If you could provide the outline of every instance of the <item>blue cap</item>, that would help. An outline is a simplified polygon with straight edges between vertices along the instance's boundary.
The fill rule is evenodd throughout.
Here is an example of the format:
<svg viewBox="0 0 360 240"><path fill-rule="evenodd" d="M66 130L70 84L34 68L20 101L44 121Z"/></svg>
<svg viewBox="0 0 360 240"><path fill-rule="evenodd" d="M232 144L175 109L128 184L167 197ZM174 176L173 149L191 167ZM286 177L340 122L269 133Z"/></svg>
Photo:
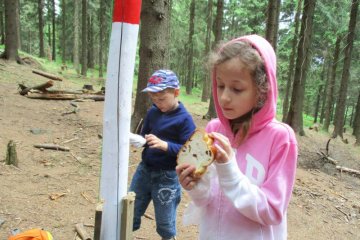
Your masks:
<svg viewBox="0 0 360 240"><path fill-rule="evenodd" d="M144 92L159 92L164 90L167 88L179 89L179 81L176 75L173 71L169 70L158 70L149 78L148 83L146 88L141 91Z"/></svg>

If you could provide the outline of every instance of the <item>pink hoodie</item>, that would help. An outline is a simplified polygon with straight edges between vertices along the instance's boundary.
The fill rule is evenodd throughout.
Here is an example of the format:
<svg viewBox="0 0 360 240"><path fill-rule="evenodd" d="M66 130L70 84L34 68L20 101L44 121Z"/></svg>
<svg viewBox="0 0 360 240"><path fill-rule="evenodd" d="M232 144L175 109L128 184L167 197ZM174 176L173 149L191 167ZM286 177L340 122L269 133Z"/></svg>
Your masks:
<svg viewBox="0 0 360 240"><path fill-rule="evenodd" d="M251 35L232 40L249 42L260 54L265 62L266 72L270 87L265 105L253 116L248 138L236 149L234 158L225 164L213 164L206 175L199 181L195 188L188 192L197 207L201 207L202 213L200 220L200 240L235 240L242 239L246 240L271 239L279 240L287 238L287 221L286 214L295 179L297 156L297 142L293 131L289 126L275 119L277 95L276 68L276 58L272 46L263 38L256 35ZM228 120L223 115L217 99L217 94L214 90L214 99L218 118L209 122L206 128L207 132L219 132L228 137L233 145L235 138L231 131ZM216 89L216 73L214 70L213 79L213 89Z"/></svg>

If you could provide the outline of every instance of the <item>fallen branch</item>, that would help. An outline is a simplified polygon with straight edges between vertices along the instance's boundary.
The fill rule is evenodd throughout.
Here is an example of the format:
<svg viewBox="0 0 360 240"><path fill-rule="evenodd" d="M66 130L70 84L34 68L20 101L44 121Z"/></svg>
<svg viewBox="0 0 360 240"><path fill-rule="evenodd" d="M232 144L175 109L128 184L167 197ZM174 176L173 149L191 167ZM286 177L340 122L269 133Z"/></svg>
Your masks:
<svg viewBox="0 0 360 240"><path fill-rule="evenodd" d="M50 199L53 200L57 200L57 199L66 195L66 193L51 193L49 196Z"/></svg>
<svg viewBox="0 0 360 240"><path fill-rule="evenodd" d="M326 149L326 154L328 157L329 153L329 145L332 138L329 138L328 142L327 140Z"/></svg>
<svg viewBox="0 0 360 240"><path fill-rule="evenodd" d="M37 70L33 69L35 70L32 70L33 73L43 76L47 78L59 81L63 81L63 79L62 78L52 74Z"/></svg>
<svg viewBox="0 0 360 240"><path fill-rule="evenodd" d="M79 157L75 156L71 151L70 153L75 160L81 164L84 164L80 161Z"/></svg>
<svg viewBox="0 0 360 240"><path fill-rule="evenodd" d="M146 213L145 212L143 216L151 220L152 220L156 219L150 214Z"/></svg>
<svg viewBox="0 0 360 240"><path fill-rule="evenodd" d="M345 215L347 222L349 221L349 215L340 209L339 207L335 206L335 210L336 209L340 212Z"/></svg>
<svg viewBox="0 0 360 240"><path fill-rule="evenodd" d="M336 165L338 164L338 161L330 157L326 154L321 151L319 151L318 154L324 159L330 163Z"/></svg>
<svg viewBox="0 0 360 240"><path fill-rule="evenodd" d="M70 151L70 148L62 146L50 144L36 144L33 146L37 148L48 149L56 150L65 151Z"/></svg>
<svg viewBox="0 0 360 240"><path fill-rule="evenodd" d="M49 88L53 86L53 81L50 80L45 83L31 87L27 87L22 84L19 84L19 86L21 90L19 93L21 94L19 95L26 95L29 91L34 90L38 90L42 92L47 92L47 88Z"/></svg>
<svg viewBox="0 0 360 240"><path fill-rule="evenodd" d="M104 101L104 95L88 94L65 94L55 93L51 93L47 92L49 93L29 93L26 97L34 99L41 99L60 100L66 100L85 99L91 99L95 101Z"/></svg>
<svg viewBox="0 0 360 240"><path fill-rule="evenodd" d="M87 240L91 240L91 238L84 228L84 227L82 223L79 223L75 225L76 230L79 235L82 238L80 239Z"/></svg>
<svg viewBox="0 0 360 240"><path fill-rule="evenodd" d="M70 104L74 107L73 110L66 112L62 113L62 116L69 114L73 114L71 113L77 114L79 112L80 108L75 102L71 101Z"/></svg>
<svg viewBox="0 0 360 240"><path fill-rule="evenodd" d="M81 194L85 199L91 203L96 203L94 201L90 200L90 199L86 194L85 192L81 192Z"/></svg>
<svg viewBox="0 0 360 240"><path fill-rule="evenodd" d="M64 141L60 143L63 143L61 144L68 143L69 143L76 140L79 140L79 138L77 137L67 140Z"/></svg>
<svg viewBox="0 0 360 240"><path fill-rule="evenodd" d="M340 166L336 166L336 169L340 171L341 172L345 172L356 175L358 177L360 177L360 171L358 170L353 169L345 167Z"/></svg>

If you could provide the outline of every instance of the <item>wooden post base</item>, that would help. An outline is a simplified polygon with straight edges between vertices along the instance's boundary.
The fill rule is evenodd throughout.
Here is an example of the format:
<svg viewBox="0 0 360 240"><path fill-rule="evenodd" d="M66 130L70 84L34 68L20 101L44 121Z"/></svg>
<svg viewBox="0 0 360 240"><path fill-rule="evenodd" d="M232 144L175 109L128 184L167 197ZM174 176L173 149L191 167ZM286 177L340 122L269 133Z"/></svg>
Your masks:
<svg viewBox="0 0 360 240"><path fill-rule="evenodd" d="M122 200L121 224L120 240L133 240L133 220L134 212L135 196L136 196L134 192L129 192ZM94 239L95 240L100 240L101 230L102 213L103 207L103 202L102 202L97 205L96 209L95 218Z"/></svg>

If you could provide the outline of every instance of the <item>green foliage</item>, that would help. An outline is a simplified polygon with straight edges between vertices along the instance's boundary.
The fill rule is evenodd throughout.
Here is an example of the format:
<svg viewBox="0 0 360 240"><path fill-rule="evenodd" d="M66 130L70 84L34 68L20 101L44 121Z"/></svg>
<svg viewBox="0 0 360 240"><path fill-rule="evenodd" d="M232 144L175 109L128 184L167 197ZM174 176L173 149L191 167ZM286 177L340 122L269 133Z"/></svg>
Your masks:
<svg viewBox="0 0 360 240"><path fill-rule="evenodd" d="M324 78L322 74L324 64L332 59L336 37L340 35L344 38L341 47L343 51L349 18L350 0L335 1L330 0L316 1L314 21L313 42L310 50L311 54L311 59L309 71L307 75L307 84L305 92L304 112L309 115L313 115L316 98L318 94L319 85L324 84ZM100 86L104 82L99 80L92 80L97 78L99 43L99 0L88 0L88 14L94 23L93 35L95 42L93 51L95 58L95 68L89 70L87 78L81 78L77 75L72 66L74 26L74 1L66 1L66 12L63 11L62 1L58 0L56 4L56 37L57 61L53 62L43 59L36 58L47 70L56 74L60 70L62 49L61 40L65 39L65 58L68 70L61 73L69 80L79 85L94 81ZM267 6L268 1L256 0L226 0L224 4L224 16L222 28L224 41L241 35L254 33L264 36ZM204 64L207 60L208 53L205 53L205 45L207 21L207 6L208 0L196 0L195 13L195 32L193 39L194 88L191 97L182 92L180 99L191 106L197 108L199 113L206 113L208 103L201 103L200 99L201 91L206 72ZM181 81L185 81L187 74L187 45L189 26L190 0L171 1L170 32L169 52L170 62L170 68L178 74ZM277 74L279 89L279 97L278 112L282 109L281 102L284 95L284 91L287 80L295 24L294 20L298 1L290 0L283 0L280 11L280 25L278 34L277 53ZM20 14L21 54L29 53L38 56L39 47L37 1L20 0ZM360 56L360 29L358 26L353 50L347 104L352 107L356 102L359 92ZM51 54L51 16L52 8L50 1L46 0L44 8L44 35L45 52L48 59ZM109 38L111 29L112 7L113 1L105 0L106 16L105 37L103 49L104 56L103 67L106 67L107 59ZM337 85L341 77L343 56L341 51L337 75ZM216 16L216 5L217 1L213 1L213 21ZM304 126L313 120L309 117L304 117ZM138 72L139 56L136 59L135 76ZM65 34L63 37L62 20L65 19ZM336 98L337 92L336 90L333 97ZM214 40L213 33L210 40ZM0 46L1 50L5 46Z"/></svg>
<svg viewBox="0 0 360 240"><path fill-rule="evenodd" d="M187 95L186 92L185 87L181 87L179 98L179 99L187 108L190 112L195 113L196 113L202 116L206 114L208 109L209 103L210 102L201 102L201 92L202 90L198 88L194 88L191 95Z"/></svg>

